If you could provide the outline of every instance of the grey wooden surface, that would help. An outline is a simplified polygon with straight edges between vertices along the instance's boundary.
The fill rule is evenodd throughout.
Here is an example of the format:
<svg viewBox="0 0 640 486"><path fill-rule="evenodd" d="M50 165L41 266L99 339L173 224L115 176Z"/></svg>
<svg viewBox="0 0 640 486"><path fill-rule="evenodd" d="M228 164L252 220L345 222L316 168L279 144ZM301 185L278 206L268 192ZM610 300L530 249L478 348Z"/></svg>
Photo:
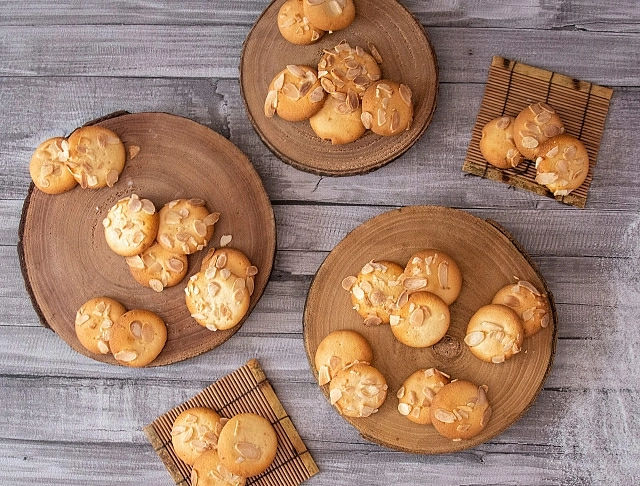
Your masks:
<svg viewBox="0 0 640 486"><path fill-rule="evenodd" d="M94 485L172 484L170 476L144 437L141 427L253 357L258 359L322 471L306 483L310 485L434 484L635 485L640 477L640 270L640 5L637 0L610 2L561 0L508 2L489 0L482 2L405 0L401 2L422 22L437 53L440 72L438 104L433 123L413 148L396 161L368 175L345 178L320 177L295 170L271 155L253 130L245 114L239 90L238 67L243 40L268 2L255 0L129 1L0 1L0 267L4 273L0 287L0 484ZM274 272L261 301L238 333L220 348L193 359L166 367L135 370L104 365L76 353L52 332L41 327L26 292L17 258L18 224L29 183L28 162L33 149L47 137L63 135L87 121L123 108L131 112L164 111L191 118L223 134L249 156L265 184L276 215L278 243ZM376 215L401 205L449 205L498 222L519 240L543 274L557 301L559 338L553 369L537 401L517 424L485 444L461 453L437 456L416 456L385 449L364 441L326 402L309 370L302 340L302 315L305 296L315 272L330 250L353 228ZM464 175L461 169L493 54L614 88L614 93L586 209L580 210L498 183Z"/></svg>

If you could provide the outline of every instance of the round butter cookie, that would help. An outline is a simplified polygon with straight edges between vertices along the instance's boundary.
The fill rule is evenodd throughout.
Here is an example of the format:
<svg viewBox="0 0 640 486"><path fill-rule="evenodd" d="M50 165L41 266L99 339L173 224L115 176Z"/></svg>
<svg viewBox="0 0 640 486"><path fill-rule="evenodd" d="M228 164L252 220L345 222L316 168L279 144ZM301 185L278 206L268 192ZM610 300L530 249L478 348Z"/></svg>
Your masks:
<svg viewBox="0 0 640 486"><path fill-rule="evenodd" d="M449 376L434 368L416 370L403 383L396 395L399 400L398 409L399 413L415 423L424 425L431 424L430 411L430 407L433 399L437 392L450 382Z"/></svg>
<svg viewBox="0 0 640 486"><path fill-rule="evenodd" d="M479 143L480 151L487 162L496 167L501 169L516 168L523 159L522 155L518 150L515 145L513 134L513 126L516 118L509 116L503 116L493 119L484 125Z"/></svg>
<svg viewBox="0 0 640 486"><path fill-rule="evenodd" d="M318 372L318 379L321 386L329 383L334 376L341 370L355 363L362 362L370 364L373 358L373 352L368 341L360 334L354 331L348 330L339 330L331 333L324 338L320 343L315 354L315 365Z"/></svg>
<svg viewBox="0 0 640 486"><path fill-rule="evenodd" d="M462 286L462 273L454 259L447 254L437 249L426 249L415 253L410 258L405 268L401 281L403 287L409 294L416 291L427 291L436 294L448 305L452 304L460 294Z"/></svg>
<svg viewBox="0 0 640 486"><path fill-rule="evenodd" d="M431 403L430 412L431 421L437 432L446 437L455 441L472 438L480 433L486 426L491 416L492 410L487 399L486 386L479 386L466 380L457 380L445 385L434 397Z"/></svg>
<svg viewBox="0 0 640 486"><path fill-rule="evenodd" d="M413 119L412 91L408 86L387 79L383 79L375 82L366 89L362 99L362 121L365 127L382 136L393 136L408 130L411 126Z"/></svg>
<svg viewBox="0 0 640 486"><path fill-rule="evenodd" d="M133 309L124 314L113 324L109 345L115 359L121 364L132 367L143 367L152 362L160 353L165 345L167 337L167 327L161 318L153 312L142 309Z"/></svg>
<svg viewBox="0 0 640 486"><path fill-rule="evenodd" d="M88 350L97 354L107 354L110 352L109 341L111 337L113 323L122 316L126 311L125 307L117 301L108 297L96 297L84 303L76 313L75 324L75 331L79 341Z"/></svg>
<svg viewBox="0 0 640 486"><path fill-rule="evenodd" d="M394 262L381 260L377 261L372 260L363 266L357 276L348 276L342 282L342 287L350 293L354 309L363 317L365 326L374 326L382 324L389 324L391 314L398 306L398 301L403 290L400 281L404 269Z"/></svg>
<svg viewBox="0 0 640 486"><path fill-rule="evenodd" d="M537 175L535 180L540 184L544 185L556 196L564 196L576 189L585 181L589 170L589 159L587 151L584 145L579 139L567 134L563 134L548 139L540 145L536 162Z"/></svg>
<svg viewBox="0 0 640 486"><path fill-rule="evenodd" d="M159 212L159 224L157 238L158 243L167 250L183 254L191 254L205 248L213 235L215 223L219 220L219 213L210 213L205 204L204 200L197 198L189 199L176 199L164 205Z"/></svg>
<svg viewBox="0 0 640 486"><path fill-rule="evenodd" d="M499 304L508 306L516 312L523 320L524 334L524 338L531 337L549 325L550 319L550 307L547 298L534 286L530 282L524 281L519 281L515 284L511 284L503 287L496 293L492 301L493 304Z"/></svg>
<svg viewBox="0 0 640 486"><path fill-rule="evenodd" d="M101 188L106 186L111 187L116 183L125 166L126 158L125 146L119 136L109 129L96 125L78 128L68 137L69 149L69 157L67 163L68 168L82 188Z"/></svg>
<svg viewBox="0 0 640 486"><path fill-rule="evenodd" d="M132 194L131 196L121 199L110 208L103 222L105 238L108 245L116 254L127 257L139 254L154 244L159 227L158 218L154 204L149 199L140 199L138 195Z"/></svg>
<svg viewBox="0 0 640 486"><path fill-rule="evenodd" d="M564 127L560 118L551 106L543 102L539 102L530 105L519 113L513 124L513 134L515 145L518 150L526 159L535 160L540 145L549 138L553 137L564 132Z"/></svg>
<svg viewBox="0 0 640 486"><path fill-rule="evenodd" d="M191 486L244 486L246 483L246 478L234 474L224 467L219 457L217 450L213 449L206 452L199 456L193 464L190 478L191 480Z"/></svg>
<svg viewBox="0 0 640 486"><path fill-rule="evenodd" d="M224 426L219 436L218 451L220 462L233 474L243 477L250 477L260 474L266 470L273 461L277 452L278 442L276 432L268 419L253 413L241 413L231 418Z"/></svg>
<svg viewBox="0 0 640 486"><path fill-rule="evenodd" d="M347 97L334 94L328 97L319 111L309 119L310 125L315 134L322 139L330 141L334 145L339 145L353 142L362 136L366 130L361 120L361 108L358 101L355 109L352 95L350 103Z"/></svg>
<svg viewBox="0 0 640 486"><path fill-rule="evenodd" d="M342 415L350 417L367 417L378 411L386 398L388 386L384 377L381 372L372 366L364 363L358 363L340 371L336 375L330 382L330 401Z"/></svg>
<svg viewBox="0 0 640 486"><path fill-rule="evenodd" d="M69 146L67 140L62 137L55 137L42 142L35 150L31 158L29 167L30 175L36 187L41 191L48 194L58 194L68 191L77 185L77 182L65 163L68 159L69 153Z"/></svg>
<svg viewBox="0 0 640 486"><path fill-rule="evenodd" d="M416 348L425 348L437 343L445 336L450 324L450 314L448 305L437 295L430 292L422 291L409 294L407 303L393 312L390 318L391 330L396 339L405 345Z"/></svg>
<svg viewBox="0 0 640 486"><path fill-rule="evenodd" d="M136 281L142 285L151 288L157 292L161 292L164 288L171 287L179 283L186 276L188 269L188 260L186 255L170 251L164 248L157 242L140 254L125 258L130 272Z"/></svg>
<svg viewBox="0 0 640 486"><path fill-rule="evenodd" d="M290 42L297 45L307 45L317 42L326 32L314 26L304 14L303 9L303 0L286 0L280 8L278 15L278 27L280 32L285 39Z"/></svg>
<svg viewBox="0 0 640 486"><path fill-rule="evenodd" d="M221 422L221 416L215 411L209 408L203 407L194 407L181 412L174 420L170 434L173 447L177 456L188 465L193 465L198 458L206 452L215 449L218 443L218 439L223 426Z"/></svg>
<svg viewBox="0 0 640 486"><path fill-rule="evenodd" d="M496 363L501 363L520 352L524 334L523 320L516 311L504 305L496 304L490 304L482 307L472 316L468 324L464 341L474 355L485 362Z"/></svg>
<svg viewBox="0 0 640 486"><path fill-rule="evenodd" d="M325 97L325 93L318 80L316 70L308 66L302 66L291 64L278 73L270 83L264 107L266 117L272 117L275 113L282 119L293 122L307 120L322 108Z"/></svg>
<svg viewBox="0 0 640 486"><path fill-rule="evenodd" d="M353 0L303 0L303 10L304 14L312 24L325 31L330 32L343 29L349 26L355 18L356 12L355 6Z"/></svg>

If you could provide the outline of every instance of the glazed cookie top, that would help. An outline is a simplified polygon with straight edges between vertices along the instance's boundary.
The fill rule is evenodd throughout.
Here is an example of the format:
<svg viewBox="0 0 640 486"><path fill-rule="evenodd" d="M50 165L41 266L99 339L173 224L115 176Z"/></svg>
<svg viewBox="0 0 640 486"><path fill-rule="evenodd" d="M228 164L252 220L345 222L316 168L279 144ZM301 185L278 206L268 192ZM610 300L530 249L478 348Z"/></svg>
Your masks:
<svg viewBox="0 0 640 486"><path fill-rule="evenodd" d="M367 417L377 412L386 398L388 386L384 377L381 372L372 366L365 363L357 363L338 372L329 384L330 401L342 415L350 417Z"/></svg>
<svg viewBox="0 0 640 486"><path fill-rule="evenodd" d="M107 354L110 352L109 343L114 322L123 315L126 311L125 307L119 302L109 297L96 297L84 303L76 313L75 324L75 328L76 334L81 344L88 350L94 353Z"/></svg>
<svg viewBox="0 0 640 486"><path fill-rule="evenodd" d="M589 169L589 160L588 153L584 145L579 139L567 134L563 134L550 138L541 144L538 151L539 156L536 160L537 175L536 182L546 186L556 196L565 196L581 185L587 177Z"/></svg>
<svg viewBox="0 0 640 486"><path fill-rule="evenodd" d="M522 155L516 148L513 135L513 126L516 118L509 116L502 116L489 121L482 129L481 138L479 142L480 151L487 162L496 167L501 169L516 168L523 159Z"/></svg>
<svg viewBox="0 0 640 486"><path fill-rule="evenodd" d="M145 250L142 254L131 256L126 258L126 262L132 275L136 281L143 285L151 288L157 292L161 292L164 288L173 286L180 282L185 276L188 270L188 260L186 255L170 251L164 248L156 242L153 246Z"/></svg>
<svg viewBox="0 0 640 486"><path fill-rule="evenodd" d="M345 94L338 93L334 93L326 99L321 109L314 115L310 119L310 125L316 135L324 140L329 140L334 145L339 145L353 142L358 139L364 134L366 130L361 120L361 107L359 102L352 97L348 99Z"/></svg>
<svg viewBox="0 0 640 486"><path fill-rule="evenodd" d="M325 97L325 93L320 84L316 70L308 66L289 64L285 69L281 71L274 77L269 86L264 108L266 117L273 117L275 113L281 118L288 121L300 121L308 119L321 109Z"/></svg>
<svg viewBox="0 0 640 486"><path fill-rule="evenodd" d="M407 302L390 316L391 329L394 336L405 345L416 348L423 348L431 346L441 340L447 332L450 322L450 314L448 305L438 296L430 292L422 291L409 294Z"/></svg>
<svg viewBox="0 0 640 486"><path fill-rule="evenodd" d="M30 175L36 187L43 192L49 194L58 194L69 190L76 186L77 182L65 163L68 159L69 153L69 145L66 139L62 137L55 137L42 142L35 150L31 158L29 167Z"/></svg>
<svg viewBox="0 0 640 486"><path fill-rule="evenodd" d="M147 199L141 199L136 193L122 199L111 207L103 221L104 232L107 244L117 254L125 257L139 254L154 244L158 229L158 215L152 202Z"/></svg>
<svg viewBox="0 0 640 486"><path fill-rule="evenodd" d="M516 311L504 305L496 304L490 304L480 308L471 318L468 324L464 341L475 356L484 361L492 363L502 363L521 351L521 347L524 335L523 321Z"/></svg>
<svg viewBox="0 0 640 486"><path fill-rule="evenodd" d="M399 400L398 409L399 413L411 421L418 424L431 424L430 411L430 407L434 397L444 386L450 382L449 376L434 368L416 370L403 383L396 395Z"/></svg>
<svg viewBox="0 0 640 486"><path fill-rule="evenodd" d="M497 292L493 298L492 303L506 305L515 311L523 319L524 333L524 338L531 337L549 325L551 316L549 303L546 297L533 285L529 282L520 280L515 284L506 285Z"/></svg>
<svg viewBox="0 0 640 486"><path fill-rule="evenodd" d="M204 407L194 407L181 412L174 421L170 434L175 453L181 460L190 465L193 465L197 458L206 452L217 447L219 435L223 427L221 420L221 416L214 410Z"/></svg>
<svg viewBox="0 0 640 486"><path fill-rule="evenodd" d="M161 318L153 312L142 309L134 309L125 313L114 323L109 344L114 357L120 364L132 367L143 367L152 362L160 353L164 347L167 337L167 327Z"/></svg>
<svg viewBox="0 0 640 486"><path fill-rule="evenodd" d="M407 86L385 78L375 82L366 89L362 99L362 113L361 118L365 128L370 129L375 133L382 136L393 136L408 130L411 126L413 119L412 90Z"/></svg>
<svg viewBox="0 0 640 486"><path fill-rule="evenodd" d="M451 305L459 296L462 286L462 273L454 259L447 254L437 249L426 249L415 253L411 256L404 270L402 281L403 288L409 293L417 291L427 291L438 295L447 305Z"/></svg>
<svg viewBox="0 0 640 486"><path fill-rule="evenodd" d="M191 486L244 486L246 483L246 478L235 475L225 468L220 459L217 450L213 449L205 452L198 457L193 464L190 478L191 480Z"/></svg>
<svg viewBox="0 0 640 486"><path fill-rule="evenodd" d="M283 37L288 41L297 45L307 45L318 41L326 32L314 26L304 14L303 7L303 0L287 0L281 7L278 14L278 27Z"/></svg>
<svg viewBox="0 0 640 486"><path fill-rule="evenodd" d="M356 10L353 0L303 0L303 8L304 14L312 24L325 31L334 31L346 28L355 20Z"/></svg>
<svg viewBox="0 0 640 486"><path fill-rule="evenodd" d="M513 129L514 142L519 152L526 158L530 160L535 160L539 146L548 139L564 132L564 126L559 116L551 106L543 102L539 102L530 105L519 113L514 122Z"/></svg>
<svg viewBox="0 0 640 486"><path fill-rule="evenodd" d="M355 363L360 362L370 364L373 358L373 352L367 340L360 334L351 330L339 330L331 333L324 338L320 343L316 351L315 358L315 365L318 372L318 379L321 386L327 384L341 370Z"/></svg>
<svg viewBox="0 0 640 486"><path fill-rule="evenodd" d="M215 224L220 216L218 212L210 213L205 204L204 200L197 198L177 199L165 204L159 213L159 225L157 239L158 243L166 249L177 253L190 254L205 248L213 234Z"/></svg>

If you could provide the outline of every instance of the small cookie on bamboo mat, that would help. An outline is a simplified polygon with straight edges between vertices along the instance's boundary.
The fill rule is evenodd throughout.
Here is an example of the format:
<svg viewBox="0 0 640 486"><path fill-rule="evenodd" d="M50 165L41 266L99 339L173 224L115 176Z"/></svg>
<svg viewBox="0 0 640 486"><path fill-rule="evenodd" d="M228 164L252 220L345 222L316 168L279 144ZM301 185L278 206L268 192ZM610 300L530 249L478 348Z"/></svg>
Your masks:
<svg viewBox="0 0 640 486"><path fill-rule="evenodd" d="M356 97L357 103L372 82L379 80L381 76L381 70L375 57L359 46L352 47L347 42L343 41L330 50L325 50L318 64L318 76L324 90L329 94L340 93L347 96L352 92Z"/></svg>
<svg viewBox="0 0 640 486"><path fill-rule="evenodd" d="M136 193L130 196L123 198L111 207L103 221L105 238L108 245L116 254L127 257L139 254L154 244L159 227L158 218L154 204L148 199L141 199Z"/></svg>
<svg viewBox="0 0 640 486"><path fill-rule="evenodd" d="M349 330L337 330L326 336L319 344L315 356L315 365L318 372L318 379L321 386L329 383L334 376L341 370L357 362L363 362L369 365L373 358L373 352L369 343L363 336L355 331Z"/></svg>
<svg viewBox="0 0 640 486"><path fill-rule="evenodd" d="M147 249L142 254L127 257L126 260L130 272L135 280L142 285L151 288L157 292L161 292L165 288L173 286L179 283L185 276L188 270L188 260L186 255L170 251L164 248L156 242L154 245Z"/></svg>
<svg viewBox="0 0 640 486"><path fill-rule="evenodd" d="M30 175L36 187L43 192L49 194L57 194L68 191L77 185L77 182L65 163L68 159L69 153L69 146L67 140L62 137L55 137L42 142L35 150L30 160L29 169Z"/></svg>
<svg viewBox="0 0 640 486"><path fill-rule="evenodd" d="M262 473L269 467L276 455L278 444L277 434L268 419L253 413L242 413L232 417L223 427L220 433L217 449L221 463L233 474L244 477L251 477Z"/></svg>
<svg viewBox="0 0 640 486"><path fill-rule="evenodd" d="M563 134L548 139L540 145L537 151L536 166L537 173L535 181L544 185L556 196L565 196L582 185L587 177L589 169L589 160L588 153L584 145L579 139L567 134Z"/></svg>
<svg viewBox="0 0 640 486"><path fill-rule="evenodd" d="M82 187L95 189L107 186L112 187L117 181L124 168L126 160L126 152L124 144L118 135L105 127L94 125L78 128L68 137L69 149L69 157L67 164L75 179Z"/></svg>
<svg viewBox="0 0 640 486"><path fill-rule="evenodd" d="M464 341L474 355L485 362L494 363L502 363L521 351L521 347L524 334L524 328L522 319L515 310L505 305L497 304L490 304L482 307L472 316L468 324Z"/></svg>
<svg viewBox="0 0 640 486"><path fill-rule="evenodd" d="M479 147L483 157L492 165L501 169L516 168L523 159L522 155L518 150L515 145L513 134L513 126L516 118L509 116L502 116L489 121L482 129Z"/></svg>
<svg viewBox="0 0 640 486"><path fill-rule="evenodd" d="M171 431L171 441L175 452L178 457L188 465L193 465L197 458L206 452L216 448L218 443L218 439L223 426L221 422L221 416L215 411L206 407L194 407L186 410L179 414L173 423Z"/></svg>
<svg viewBox="0 0 640 486"><path fill-rule="evenodd" d="M280 32L285 39L290 42L297 45L307 45L317 42L326 32L311 24L308 18L304 16L303 5L303 0L286 0L279 9L277 24Z"/></svg>
<svg viewBox="0 0 640 486"><path fill-rule="evenodd" d="M119 302L109 297L97 297L91 299L82 305L76 314L75 323L75 332L81 344L88 350L94 353L107 354L110 352L109 342L114 322L122 316L126 311L125 307Z"/></svg>
<svg viewBox="0 0 640 486"><path fill-rule="evenodd" d="M152 362L160 353L165 345L167 337L167 329L163 320L157 315L149 310L139 309L133 309L124 314L113 324L109 345L115 359L121 364L132 367L143 367Z"/></svg>
<svg viewBox="0 0 640 486"><path fill-rule="evenodd" d="M462 286L462 273L454 259L447 254L437 249L426 249L413 254L406 265L402 279L402 285L408 293L416 291L428 291L437 295L449 306L459 297Z"/></svg>
<svg viewBox="0 0 640 486"><path fill-rule="evenodd" d="M564 132L564 126L562 121L553 107L546 103L541 102L531 104L520 112L516 118L513 125L513 131L514 141L517 149L524 157L530 160L535 160L538 149L541 144L548 139Z"/></svg>
<svg viewBox="0 0 640 486"><path fill-rule="evenodd" d="M401 415L405 416L411 421L418 424L431 424L430 411L430 407L433 399L437 392L450 382L449 376L434 368L416 370L403 383L396 395L399 400L398 410Z"/></svg>
<svg viewBox="0 0 640 486"><path fill-rule="evenodd" d="M449 328L450 322L450 314L448 305L439 297L431 292L420 291L409 294L407 303L392 313L390 317L391 330L396 339L405 345L416 348L424 348L434 345L442 339Z"/></svg>
<svg viewBox="0 0 640 486"><path fill-rule="evenodd" d="M311 23L321 29L330 32L346 28L355 20L356 10L353 0L303 0L303 8L304 16L308 18Z"/></svg>
<svg viewBox="0 0 640 486"><path fill-rule="evenodd" d="M516 311L523 321L524 333L524 338L531 337L549 325L551 316L549 303L547 299L534 285L529 282L520 280L515 284L506 285L497 292L493 298L492 303L505 305Z"/></svg>
<svg viewBox="0 0 640 486"><path fill-rule="evenodd" d="M385 378L380 371L370 365L363 363L357 363L349 367L339 371L330 383L330 401L342 415L349 417L368 417L377 412L384 402L386 398L388 386Z"/></svg>
<svg viewBox="0 0 640 486"><path fill-rule="evenodd" d="M224 467L219 457L218 451L214 449L205 452L197 458L193 465L190 478L191 482L191 486L244 486L246 483L246 478L234 474Z"/></svg>
<svg viewBox="0 0 640 486"><path fill-rule="evenodd" d="M312 129L317 136L324 140L331 141L331 145L339 145L351 143L358 139L364 134L366 130L361 120L361 107L356 95L354 102L354 95L349 98L345 95L333 94L326 99L321 109L314 115L310 118L309 122Z"/></svg>
<svg viewBox="0 0 640 486"><path fill-rule="evenodd" d="M382 136L393 136L410 129L413 119L412 90L407 86L385 78L375 82L368 87L364 93L362 100L362 121L365 127Z"/></svg>
<svg viewBox="0 0 640 486"><path fill-rule="evenodd" d="M325 93L321 86L315 69L308 66L289 64L286 68L278 73L270 83L265 101L265 115L270 118L276 114L282 119L293 122L307 120L322 108L325 97Z"/></svg>
<svg viewBox="0 0 640 486"><path fill-rule="evenodd" d="M198 198L180 199L173 200L163 206L159 212L159 225L157 239L158 243L166 249L178 253L191 254L206 247L214 232L214 226L220 216L218 212L210 213L205 204L205 200Z"/></svg>

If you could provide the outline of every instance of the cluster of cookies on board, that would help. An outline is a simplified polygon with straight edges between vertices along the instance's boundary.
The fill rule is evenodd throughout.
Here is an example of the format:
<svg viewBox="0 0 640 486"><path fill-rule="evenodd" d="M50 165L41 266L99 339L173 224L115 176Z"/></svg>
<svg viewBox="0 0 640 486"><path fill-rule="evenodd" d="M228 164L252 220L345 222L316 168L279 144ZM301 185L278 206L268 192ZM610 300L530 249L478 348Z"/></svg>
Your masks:
<svg viewBox="0 0 640 486"><path fill-rule="evenodd" d="M272 425L265 417L252 413L241 413L229 418L221 417L215 410L205 407L193 407L182 411L173 422L170 434L173 448L177 457L192 468L190 480L192 486L244 486L247 478L261 474L270 466L276 455L278 444L277 435Z"/></svg>
<svg viewBox="0 0 640 486"><path fill-rule="evenodd" d="M566 133L563 123L554 108L543 102L537 102L526 107L515 118L511 116L502 116L489 121L483 128L479 145L481 153L488 163L500 169L516 168L524 159L535 161L537 183L545 186L556 196L564 196L581 186L587 177L589 169L589 157L584 144L577 138Z"/></svg>
<svg viewBox="0 0 640 486"><path fill-rule="evenodd" d="M325 49L316 67L293 64L289 64L274 77L269 85L264 107L264 114L270 118L276 115L287 121L296 122L308 120L312 129L317 136L334 144L346 144L357 140L368 130L382 136L392 136L409 129L413 120L412 92L409 87L390 79L384 79L381 69L382 57L372 43L368 43L369 52L360 46L352 46L343 40L332 49ZM304 45L317 41L327 31L331 32L348 27L355 17L355 8L351 0L289 0L281 6L278 17L278 26L284 38L295 44Z"/></svg>

